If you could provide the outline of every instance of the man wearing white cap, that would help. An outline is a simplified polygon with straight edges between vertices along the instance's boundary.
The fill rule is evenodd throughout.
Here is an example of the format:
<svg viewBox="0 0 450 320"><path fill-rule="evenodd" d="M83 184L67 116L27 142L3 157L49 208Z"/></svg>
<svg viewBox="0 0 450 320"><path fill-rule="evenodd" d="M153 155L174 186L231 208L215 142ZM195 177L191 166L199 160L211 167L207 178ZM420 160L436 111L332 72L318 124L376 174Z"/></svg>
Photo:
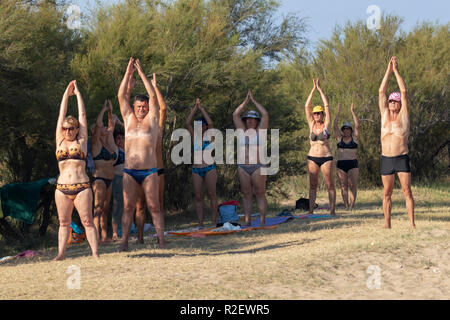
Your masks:
<svg viewBox="0 0 450 320"><path fill-rule="evenodd" d="M391 216L392 202L391 197L394 187L395 175L397 172L405 199L411 226L415 229L414 214L414 201L411 190L411 176L410 163L408 153L408 142L410 122L409 119L409 109L405 84L398 70L398 63L396 57L392 57L390 61L385 75L379 89L379 105L381 116L381 144L382 148L381 163L381 171L383 186L383 208L385 219L385 223L384 228L391 228ZM390 94L388 99L386 99L386 91L389 78L393 71L401 92L394 92Z"/></svg>

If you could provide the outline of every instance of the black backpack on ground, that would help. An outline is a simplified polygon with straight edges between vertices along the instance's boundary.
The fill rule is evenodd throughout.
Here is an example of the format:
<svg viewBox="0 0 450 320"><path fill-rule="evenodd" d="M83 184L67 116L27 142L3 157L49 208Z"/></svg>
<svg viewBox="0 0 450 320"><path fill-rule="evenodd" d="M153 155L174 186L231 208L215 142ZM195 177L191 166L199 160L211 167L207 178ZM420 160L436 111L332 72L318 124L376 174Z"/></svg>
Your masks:
<svg viewBox="0 0 450 320"><path fill-rule="evenodd" d="M303 198L301 198L296 201L296 209L298 209L305 210L305 211L309 210L309 199ZM318 206L317 202L314 206L314 208L317 208Z"/></svg>

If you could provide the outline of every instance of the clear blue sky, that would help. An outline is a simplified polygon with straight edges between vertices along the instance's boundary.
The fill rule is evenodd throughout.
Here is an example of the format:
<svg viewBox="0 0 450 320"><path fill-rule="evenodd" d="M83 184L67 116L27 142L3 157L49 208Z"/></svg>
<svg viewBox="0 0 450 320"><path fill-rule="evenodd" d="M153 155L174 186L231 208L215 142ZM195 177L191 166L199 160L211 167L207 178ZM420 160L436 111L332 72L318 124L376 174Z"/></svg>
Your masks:
<svg viewBox="0 0 450 320"><path fill-rule="evenodd" d="M299 12L300 16L307 17L307 21L310 29L307 36L312 42L316 42L317 40L330 37L336 24L343 25L349 20L353 22L359 20L365 21L372 15L365 12L370 5L376 5L385 13L398 15L404 19L402 29L409 32L418 22L427 21L438 22L442 24L448 23L450 19L450 1L446 0L336 0L312 0L308 1L300 0L281 0L282 4L280 10L282 14L290 12Z"/></svg>
<svg viewBox="0 0 450 320"><path fill-rule="evenodd" d="M301 17L306 17L309 29L307 36L313 46L315 42L320 39L329 38L336 24L343 25L349 20L353 22L359 20L367 20L371 14L366 13L367 8L371 5L375 5L379 7L382 12L399 15L404 19L403 28L406 32L410 30L419 22L426 21L438 22L444 24L449 22L450 10L450 1L446 0L311 0L307 1L303 0L281 0L281 6L279 12L281 16L290 12L299 13ZM96 2L105 3L111 3L118 2L118 0L71 0L67 1L78 5L84 10L89 5L94 6Z"/></svg>

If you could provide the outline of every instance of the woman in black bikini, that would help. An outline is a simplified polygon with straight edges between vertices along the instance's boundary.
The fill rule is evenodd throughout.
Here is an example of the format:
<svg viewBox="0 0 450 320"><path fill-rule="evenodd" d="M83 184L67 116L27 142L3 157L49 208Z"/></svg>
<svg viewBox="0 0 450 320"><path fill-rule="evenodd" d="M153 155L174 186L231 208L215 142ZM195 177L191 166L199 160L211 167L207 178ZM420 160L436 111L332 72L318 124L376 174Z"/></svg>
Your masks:
<svg viewBox="0 0 450 320"><path fill-rule="evenodd" d="M60 173L55 192L55 201L58 213L58 218L60 223L58 235L58 256L53 260L64 260L66 247L68 242L72 213L74 206L79 214L90 246L94 257L98 259L98 243L97 232L93 221L92 208L92 191L90 187L89 178L86 173L87 135L87 122L84 104L82 97L74 79L68 86L63 96L60 108L56 131L56 146L57 144L56 156ZM66 117L69 96L76 95L78 104L79 120L71 116Z"/></svg>
<svg viewBox="0 0 450 320"><path fill-rule="evenodd" d="M92 154L95 166L93 174L93 181L92 185L94 194L94 222L98 231L99 239L101 239L101 243L106 243L111 241L112 239L108 237L107 230L107 220L112 192L112 182L114 178L114 164L118 157L118 149L115 143L113 134L114 130L114 122L112 116L112 104L108 99L104 105L98 116L92 138ZM108 128L103 127L103 118L104 114L108 109Z"/></svg>
<svg viewBox="0 0 450 320"><path fill-rule="evenodd" d="M337 172L341 187L341 192L345 208L353 209L356 200L357 192L357 186L359 171L357 157L357 150L358 146L357 141L359 137L359 123L354 111L353 102L351 105L351 111L355 125L354 130L351 123L345 122L339 131L338 124L340 113L340 104L338 104L338 111L333 125L335 134L337 138L338 157L337 166Z"/></svg>
<svg viewBox="0 0 450 320"><path fill-rule="evenodd" d="M330 211L330 215L335 215L336 189L335 191L333 169L333 159L330 147L328 141L330 137L330 132L331 126L329 105L326 97L319 85L319 78L317 81L313 80L314 85L305 105L305 110L310 132L310 150L307 157L307 163L309 175L309 182L310 186L309 193L309 213L313 214L318 184L318 176L321 171L328 189ZM315 106L311 112L311 103L315 90L319 90L325 109L321 106Z"/></svg>

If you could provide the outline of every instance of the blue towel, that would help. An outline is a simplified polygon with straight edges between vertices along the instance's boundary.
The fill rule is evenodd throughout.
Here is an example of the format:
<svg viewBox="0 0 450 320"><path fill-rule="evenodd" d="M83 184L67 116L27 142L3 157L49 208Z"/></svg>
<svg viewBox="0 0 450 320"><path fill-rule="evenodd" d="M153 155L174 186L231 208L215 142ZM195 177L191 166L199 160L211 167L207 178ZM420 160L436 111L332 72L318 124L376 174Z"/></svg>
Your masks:
<svg viewBox="0 0 450 320"><path fill-rule="evenodd" d="M266 221L265 226L271 226L283 223L291 219L293 219L293 217L269 217L265 219ZM243 226L242 229L244 229L252 227L261 227L260 220L260 218L256 218L258 219L252 221L250 226Z"/></svg>

